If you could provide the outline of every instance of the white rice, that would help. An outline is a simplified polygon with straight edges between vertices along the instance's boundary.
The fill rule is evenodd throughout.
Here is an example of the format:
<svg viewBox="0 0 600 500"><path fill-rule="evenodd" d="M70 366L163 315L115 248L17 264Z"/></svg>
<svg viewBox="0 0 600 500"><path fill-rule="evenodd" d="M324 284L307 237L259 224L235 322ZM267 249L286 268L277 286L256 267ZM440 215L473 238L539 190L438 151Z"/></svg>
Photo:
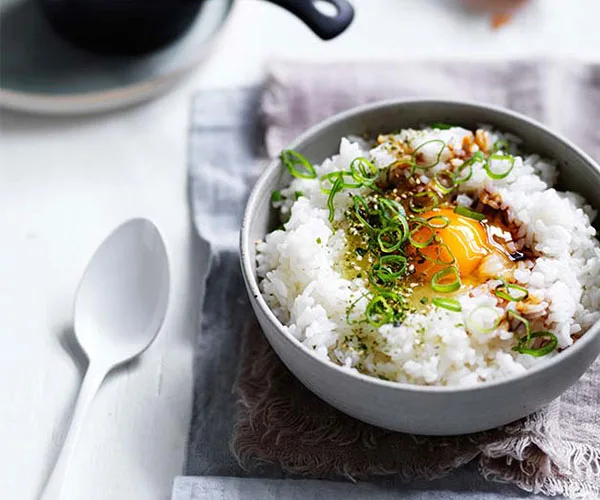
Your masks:
<svg viewBox="0 0 600 500"><path fill-rule="evenodd" d="M289 332L317 355L353 370L394 381L431 385L466 385L499 379L521 373L530 367L559 354L555 352L538 358L513 351L516 336L503 325L486 334L472 326L471 312L483 305L496 308L499 301L490 290L499 282L491 280L457 297L462 307L461 313L431 306L427 311L410 314L401 325L386 324L378 328L363 324L360 339L347 320L348 304L357 301L352 314L358 316L364 313L368 301L366 283L363 279L347 280L338 268L345 252L346 236L343 230L334 231L328 219L327 195L322 193L318 182L312 179L295 179L282 193L284 200L277 205L290 217L283 230L275 230L257 245L257 259L261 290L268 304ZM475 163L471 179L459 187L458 204L469 205L484 189L499 196L510 217L520 228L519 238L539 256L535 261L520 262L513 277L539 301L526 312L533 326L554 332L562 349L573 344L572 334L581 334L600 318L600 247L591 223L596 214L580 195L553 189L558 171L552 162L532 156L517 156L512 172L504 179L494 180L487 175L480 163ZM343 138L339 153L316 167L318 175L346 169L354 158L364 155L381 169L394 161L386 143L371 149L364 141ZM456 127L448 130L403 130L395 137L409 142L413 147L438 138L460 152L463 137L472 132ZM335 220L340 221L351 204L351 196L338 195L335 201ZM434 161L440 148L429 144L421 149L428 161ZM439 163L431 172L442 169L450 152L446 147ZM486 134L490 143L503 136L488 130ZM364 195L368 190L362 188L343 191ZM304 195L295 200L294 193L299 191ZM365 349L365 335L370 341Z"/></svg>

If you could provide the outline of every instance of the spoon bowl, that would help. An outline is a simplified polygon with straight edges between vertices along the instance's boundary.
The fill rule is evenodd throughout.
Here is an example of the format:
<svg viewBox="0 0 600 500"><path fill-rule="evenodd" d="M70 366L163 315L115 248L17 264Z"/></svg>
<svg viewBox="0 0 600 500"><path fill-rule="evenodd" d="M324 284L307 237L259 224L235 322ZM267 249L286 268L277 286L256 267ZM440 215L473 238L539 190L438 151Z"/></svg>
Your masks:
<svg viewBox="0 0 600 500"><path fill-rule="evenodd" d="M163 321L169 294L169 274L166 250L159 232L150 221L143 219L132 219L119 227L101 244L84 273L77 292L74 310L74 327L77 339L87 356L106 359L113 365L120 364L138 355L147 349L156 336Z"/></svg>

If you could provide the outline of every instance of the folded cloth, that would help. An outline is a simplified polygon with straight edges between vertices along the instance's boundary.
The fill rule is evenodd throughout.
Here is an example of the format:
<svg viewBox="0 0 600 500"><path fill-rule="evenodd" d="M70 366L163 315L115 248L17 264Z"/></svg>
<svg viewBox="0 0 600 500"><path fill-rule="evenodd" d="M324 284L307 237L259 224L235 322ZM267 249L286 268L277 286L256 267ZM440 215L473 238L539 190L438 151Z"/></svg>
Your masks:
<svg viewBox="0 0 600 500"><path fill-rule="evenodd" d="M252 177L261 165L256 159L256 111L258 90L201 95L195 101L191 127L190 176L192 206L199 234L213 246L214 264L209 278L198 347L196 395L186 475L283 477L284 473L307 477L352 480L378 477L378 495L388 495L402 487L403 494L425 499L463 494L476 498L520 496L514 487L481 482L474 467L485 477L511 483L529 492L597 499L600 494L600 362L596 362L575 387L544 410L501 429L469 436L445 438L418 437L382 430L347 417L312 395L283 366L256 328L239 275L235 249L241 211ZM600 108L600 69L590 66L531 63L431 63L401 64L346 64L334 66L279 64L273 67L263 100L267 152L275 155L290 139L324 117L357 104L385 98L420 96L480 100L512 108L551 124L584 147L591 154L600 157L600 135L592 125ZM236 478L178 478L173 498L212 498L208 493L223 492L223 498L308 498L321 491L350 498L363 487L348 483L273 480L241 482ZM241 359L241 369L235 395L232 391L233 378ZM400 486L397 480L412 480L409 485ZM233 418L236 398L238 402L237 418ZM447 474L469 462L461 471ZM443 477L429 483L418 481ZM243 353L238 348L243 338Z"/></svg>

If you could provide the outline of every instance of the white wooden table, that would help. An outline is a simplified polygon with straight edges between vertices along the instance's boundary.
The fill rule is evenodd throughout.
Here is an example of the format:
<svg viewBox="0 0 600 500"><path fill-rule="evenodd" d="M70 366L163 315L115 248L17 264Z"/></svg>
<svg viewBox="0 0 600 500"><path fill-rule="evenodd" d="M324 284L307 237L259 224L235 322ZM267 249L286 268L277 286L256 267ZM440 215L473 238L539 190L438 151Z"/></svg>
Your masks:
<svg viewBox="0 0 600 500"><path fill-rule="evenodd" d="M314 61L452 57L491 58L531 56L600 59L600 1L538 0L503 30L492 32L486 19L466 16L453 8L455 0L354 0L358 13L351 29L337 40L322 44L301 23L275 6L254 0L240 0L225 34L211 59L168 95L146 105L107 115L75 118L37 117L3 113L0 143L0 339L0 498L10 500L34 500L62 440L65 421L81 381L82 368L75 363L68 342L74 291L88 258L109 231L128 217L145 216L155 221L166 237L172 268L172 301L165 327L154 345L137 365L109 378L101 390L84 427L71 470L67 499L104 500L168 500L173 477L182 471L191 409L194 326L201 298L196 275L205 264L202 254L192 255L192 234L186 201L186 155L188 114L191 96L200 89L235 86L260 81L270 58L288 58Z"/></svg>

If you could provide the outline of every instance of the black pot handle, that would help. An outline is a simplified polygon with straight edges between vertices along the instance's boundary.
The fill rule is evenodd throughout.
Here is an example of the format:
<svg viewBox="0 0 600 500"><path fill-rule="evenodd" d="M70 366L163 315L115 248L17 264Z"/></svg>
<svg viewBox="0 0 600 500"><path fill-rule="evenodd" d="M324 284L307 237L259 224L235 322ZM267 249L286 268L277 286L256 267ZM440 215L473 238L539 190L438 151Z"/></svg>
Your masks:
<svg viewBox="0 0 600 500"><path fill-rule="evenodd" d="M333 16L328 16L319 11L315 5L315 0L268 0L292 13L302 20L316 34L323 40L329 40L341 34L352 22L354 15L354 10L351 4L346 0L321 0L334 6L338 12Z"/></svg>

